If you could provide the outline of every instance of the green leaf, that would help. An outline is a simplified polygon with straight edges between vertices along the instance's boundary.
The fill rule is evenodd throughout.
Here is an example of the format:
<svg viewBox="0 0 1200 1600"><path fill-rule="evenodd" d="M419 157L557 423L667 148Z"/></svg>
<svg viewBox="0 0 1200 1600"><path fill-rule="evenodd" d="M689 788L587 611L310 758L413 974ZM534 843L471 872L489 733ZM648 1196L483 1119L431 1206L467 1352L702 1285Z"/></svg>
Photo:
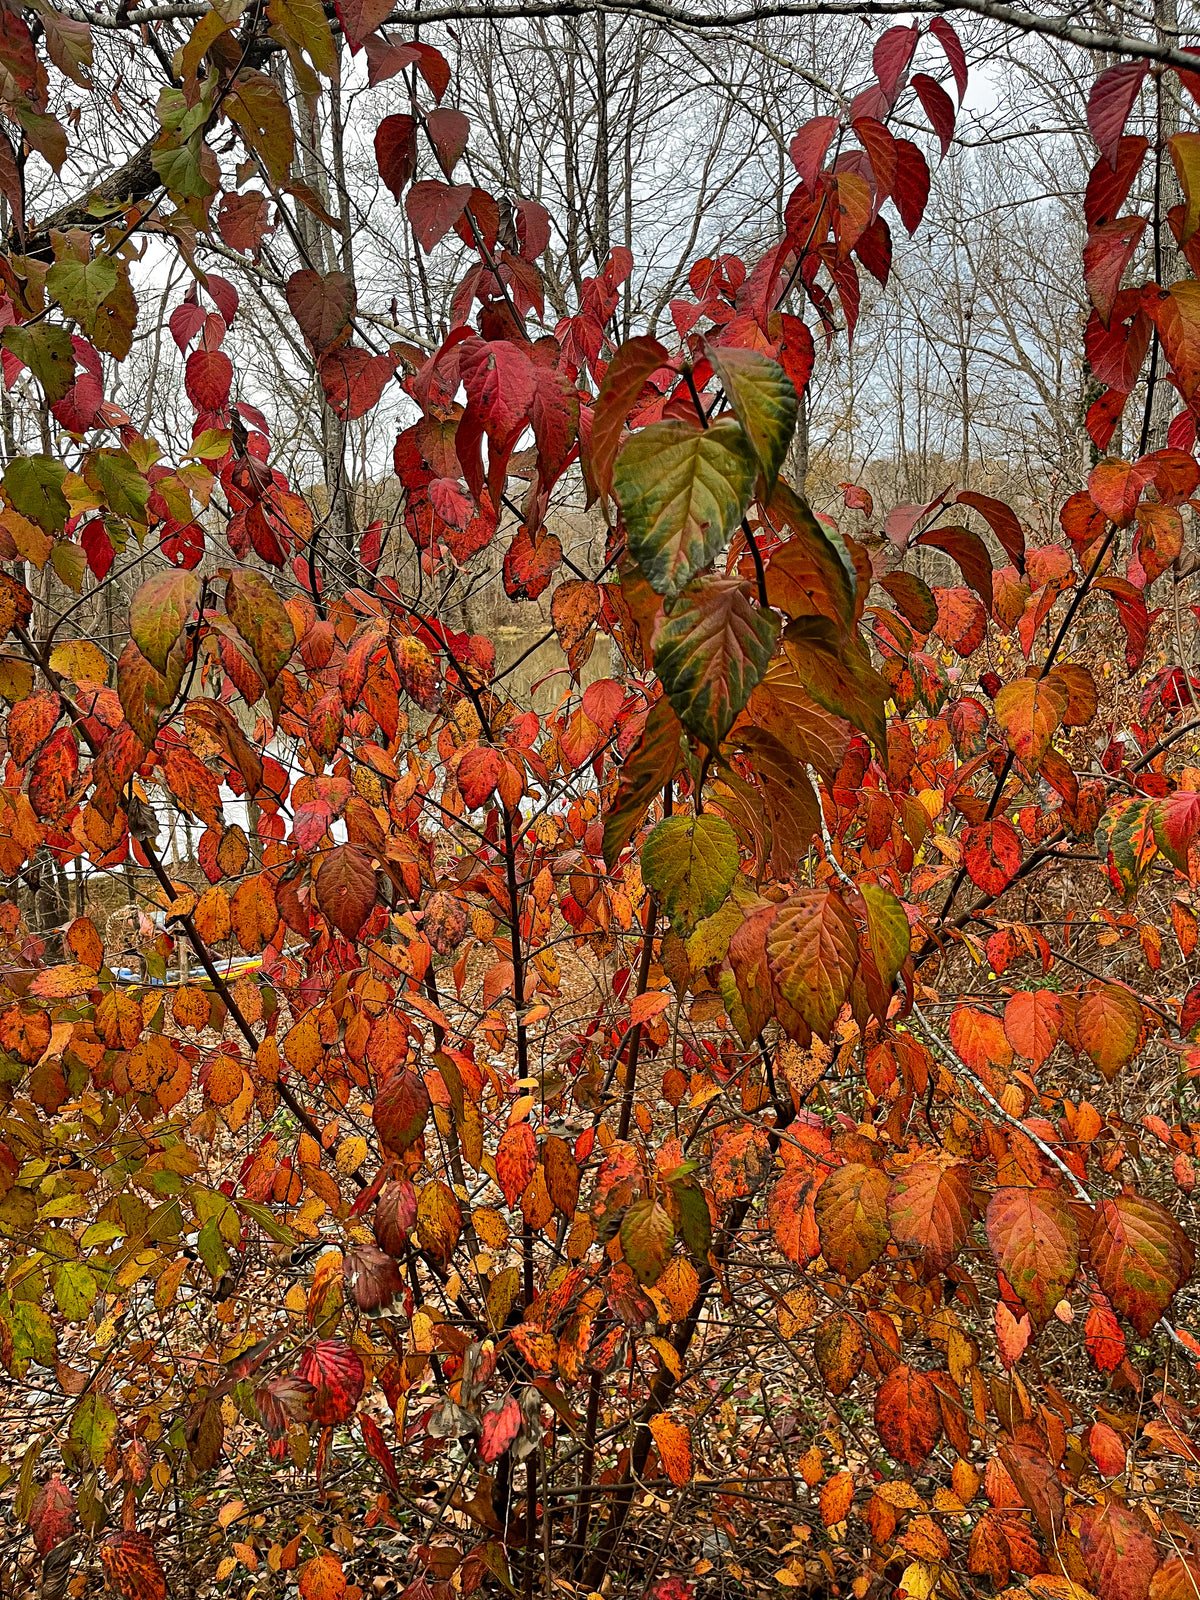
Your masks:
<svg viewBox="0 0 1200 1600"><path fill-rule="evenodd" d="M164 134L156 143L151 154L151 161L156 174L171 195L180 199L206 199L215 192L215 186L205 174L205 157L208 153L201 134L196 134L182 142L170 134Z"/></svg>
<svg viewBox="0 0 1200 1600"><path fill-rule="evenodd" d="M274 684L293 652L296 642L291 619L268 578L260 572L249 569L237 569L230 575L226 593L227 614L241 636L250 646L268 685Z"/></svg>
<svg viewBox="0 0 1200 1600"><path fill-rule="evenodd" d="M294 1245L296 1241L296 1235L272 1213L267 1206L254 1202L235 1198L234 1204L241 1213L255 1222L268 1237L281 1244Z"/></svg>
<svg viewBox="0 0 1200 1600"><path fill-rule="evenodd" d="M908 918L899 900L882 886L863 882L859 887L867 908L867 927L870 950L885 991L889 990L911 948L911 931Z"/></svg>
<svg viewBox="0 0 1200 1600"><path fill-rule="evenodd" d="M91 1271L81 1262L64 1262L52 1270L51 1274L56 1304L61 1313L68 1321L77 1322L85 1320L90 1313L98 1292L97 1280Z"/></svg>
<svg viewBox="0 0 1200 1600"><path fill-rule="evenodd" d="M740 993L735 975L729 968L723 968L719 975L719 989L727 1014L745 1045L750 1046L755 1040L759 1031L754 1024L754 1020L748 1014Z"/></svg>
<svg viewBox="0 0 1200 1600"><path fill-rule="evenodd" d="M200 578L194 571L170 569L146 579L134 596L130 609L130 633L140 652L162 677L166 675L168 658L181 636L198 598L200 590Z"/></svg>
<svg viewBox="0 0 1200 1600"><path fill-rule="evenodd" d="M709 749L715 752L765 673L777 642L779 623L773 612L758 607L751 587L738 578L709 576L693 584L680 598L670 613L660 619L653 638L654 666L666 692L684 726Z"/></svg>
<svg viewBox="0 0 1200 1600"><path fill-rule="evenodd" d="M629 551L656 592L673 599L695 575L712 562L742 518L750 499L758 466L753 447L738 422L724 418L702 431L679 418L653 424L632 437L621 450L615 465L613 487L627 525Z"/></svg>
<svg viewBox="0 0 1200 1600"><path fill-rule="evenodd" d="M621 1224L620 1238L625 1260L643 1286L652 1286L661 1275L669 1259L675 1238L675 1230L669 1214L659 1202L651 1198L643 1198L629 1207Z"/></svg>
<svg viewBox="0 0 1200 1600"><path fill-rule="evenodd" d="M744 919L744 912L735 900L724 905L713 915L701 921L686 942L687 960L695 973L725 958L731 938Z"/></svg>
<svg viewBox="0 0 1200 1600"><path fill-rule="evenodd" d="M40 1304L26 1301L17 1303L12 1307L11 1318L14 1358L14 1374L24 1377L31 1359L44 1367L53 1367L58 1355L55 1331L50 1318Z"/></svg>
<svg viewBox="0 0 1200 1600"><path fill-rule="evenodd" d="M76 593L82 593L83 581L87 568L86 556L81 546L69 540L58 540L51 551L51 563L56 574L62 582Z"/></svg>
<svg viewBox="0 0 1200 1600"><path fill-rule="evenodd" d="M230 1258L220 1231L218 1218L211 1217L204 1223L197 1236L197 1251L201 1260L215 1283L229 1270Z"/></svg>
<svg viewBox="0 0 1200 1600"><path fill-rule="evenodd" d="M884 703L889 691L885 682L871 664L869 654L858 635L841 638L835 625L820 617L805 617L789 622L784 634L785 650L804 689L826 710L844 717L868 735L882 753L887 749Z"/></svg>
<svg viewBox="0 0 1200 1600"><path fill-rule="evenodd" d="M682 727L669 700L664 697L652 706L639 739L622 766L615 799L605 818L603 838L604 860L610 871L646 815L649 805L680 769Z"/></svg>
<svg viewBox="0 0 1200 1600"><path fill-rule="evenodd" d="M858 931L839 893L827 890L800 890L781 904L768 933L766 944L772 974L782 996L818 1037L828 1038L850 987L858 962Z"/></svg>
<svg viewBox="0 0 1200 1600"><path fill-rule="evenodd" d="M705 348L727 397L754 449L770 495L794 437L798 412L798 401L794 385L778 363L757 351L737 347L721 348L708 343Z"/></svg>
<svg viewBox="0 0 1200 1600"><path fill-rule="evenodd" d="M671 1180L670 1187L679 1212L679 1231L685 1245L699 1263L704 1264L707 1260L712 1238L711 1216L707 1201L699 1184L693 1176L685 1176Z"/></svg>
<svg viewBox="0 0 1200 1600"><path fill-rule="evenodd" d="M675 816L662 820L647 839L642 856L642 879L659 897L677 932L689 934L699 921L715 912L723 904L737 874L739 859L736 836L728 821L706 813L698 817Z"/></svg>
<svg viewBox="0 0 1200 1600"><path fill-rule="evenodd" d="M72 256L57 262L47 273L46 288L66 314L81 323L88 334L93 331L100 306L117 285L119 275L117 263L110 257L103 255L84 263Z"/></svg>
<svg viewBox="0 0 1200 1600"><path fill-rule="evenodd" d="M74 379L75 363L72 341L66 330L55 324L43 322L25 326L9 326L3 330L2 344L28 367L41 384L48 403L53 405L63 398Z"/></svg>
<svg viewBox="0 0 1200 1600"><path fill-rule="evenodd" d="M3 480L5 496L14 509L49 533L59 532L63 529L70 513L70 507L62 488L66 475L65 468L50 457L40 455L18 456L7 467Z"/></svg>
<svg viewBox="0 0 1200 1600"><path fill-rule="evenodd" d="M111 511L129 521L143 525L147 522L146 509L151 488L127 450L107 448L91 452L83 464L83 475L89 486L103 494Z"/></svg>
<svg viewBox="0 0 1200 1600"><path fill-rule="evenodd" d="M95 1468L101 1465L115 1436L117 1424L116 1413L103 1394L93 1391L83 1396L71 1417L70 1439L79 1454L86 1458Z"/></svg>

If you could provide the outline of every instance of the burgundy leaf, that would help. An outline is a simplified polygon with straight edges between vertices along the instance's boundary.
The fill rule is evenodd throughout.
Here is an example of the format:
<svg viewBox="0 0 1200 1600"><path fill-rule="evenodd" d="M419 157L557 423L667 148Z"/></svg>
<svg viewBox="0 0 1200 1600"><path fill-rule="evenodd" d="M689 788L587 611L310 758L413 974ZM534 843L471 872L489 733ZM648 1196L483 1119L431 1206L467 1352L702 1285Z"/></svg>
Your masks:
<svg viewBox="0 0 1200 1600"><path fill-rule="evenodd" d="M1087 108L1088 126L1102 155L1112 168L1116 170L1120 143L1126 122L1149 67L1147 61L1126 61L1108 68L1095 82L1090 93Z"/></svg>

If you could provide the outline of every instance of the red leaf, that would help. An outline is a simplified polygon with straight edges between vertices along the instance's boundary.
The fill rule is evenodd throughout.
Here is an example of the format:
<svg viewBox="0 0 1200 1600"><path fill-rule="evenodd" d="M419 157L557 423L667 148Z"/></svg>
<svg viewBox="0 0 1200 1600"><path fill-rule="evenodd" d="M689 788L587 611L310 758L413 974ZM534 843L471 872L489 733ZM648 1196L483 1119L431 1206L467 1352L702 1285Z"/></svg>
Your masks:
<svg viewBox="0 0 1200 1600"><path fill-rule="evenodd" d="M285 288L285 297L289 308L307 342L318 355L337 340L354 315L356 304L354 288L346 274L339 272L322 275L314 271L300 270L290 275Z"/></svg>
<svg viewBox="0 0 1200 1600"><path fill-rule="evenodd" d="M402 1154L416 1142L425 1128L431 1106L429 1093L421 1076L407 1067L391 1074L377 1094L372 1108L372 1121L383 1145L391 1153Z"/></svg>
<svg viewBox="0 0 1200 1600"><path fill-rule="evenodd" d="M960 104L966 89L968 80L968 72L965 54L961 43L952 25L943 17L935 16L929 25L929 31L938 40L942 47L953 74Z"/></svg>
<svg viewBox="0 0 1200 1600"><path fill-rule="evenodd" d="M357 54L368 35L372 34L385 20L392 9L387 0L335 0L336 10L352 54Z"/></svg>
<svg viewBox="0 0 1200 1600"><path fill-rule="evenodd" d="M1019 838L1011 824L1001 817L967 828L964 841L963 861L973 882L986 893L998 896L1013 879L1021 866L1021 848Z"/></svg>
<svg viewBox="0 0 1200 1600"><path fill-rule="evenodd" d="M956 561L965 580L978 595L989 613L993 607L993 563L981 537L964 527L933 527L914 541L914 546L929 546L943 551Z"/></svg>
<svg viewBox="0 0 1200 1600"><path fill-rule="evenodd" d="M227 326L232 326L235 319L239 303L239 295L234 285L221 275L209 271L202 280L205 288Z"/></svg>
<svg viewBox="0 0 1200 1600"><path fill-rule="evenodd" d="M397 1264L391 1257L376 1245L356 1245L347 1250L343 1257L343 1278L346 1291L359 1310L367 1314L373 1314L387 1308L405 1288Z"/></svg>
<svg viewBox="0 0 1200 1600"><path fill-rule="evenodd" d="M101 1545L100 1556L109 1585L125 1600L162 1600L166 1593L165 1576L149 1536L139 1532L121 1532L110 1535Z"/></svg>
<svg viewBox="0 0 1200 1600"><path fill-rule="evenodd" d="M1074 1280L1079 1267L1079 1238L1074 1216L1066 1197L1056 1190L1004 1187L995 1190L987 1208L986 1231L991 1253L1038 1326L1045 1323Z"/></svg>
<svg viewBox="0 0 1200 1600"><path fill-rule="evenodd" d="M669 363L669 353L658 341L647 336L640 336L624 342L608 365L594 408L590 440L586 459L593 487L604 501L608 498L611 486L613 467L621 434L632 407L652 374Z"/></svg>
<svg viewBox="0 0 1200 1600"><path fill-rule="evenodd" d="M407 213L416 231L420 245L428 255L461 217L474 189L471 184L452 186L437 180L428 180L413 185L408 192L405 203Z"/></svg>
<svg viewBox="0 0 1200 1600"><path fill-rule="evenodd" d="M1088 1452L1100 1473L1105 1476L1117 1476L1123 1473L1126 1467L1127 1453L1119 1435L1109 1426L1101 1422L1094 1422L1085 1435Z"/></svg>
<svg viewBox="0 0 1200 1600"><path fill-rule="evenodd" d="M507 340L487 341L472 337L459 346L459 371L468 396L469 408L483 422L489 437L507 441L528 417L537 387L537 373L527 351Z"/></svg>
<svg viewBox="0 0 1200 1600"><path fill-rule="evenodd" d="M515 220L521 255L531 261L537 260L547 249L550 241L551 227L549 214L539 202L528 200L518 200L515 206Z"/></svg>
<svg viewBox="0 0 1200 1600"><path fill-rule="evenodd" d="M543 593L563 559L562 545L557 536L541 528L535 536L523 526L515 535L504 558L503 575L506 593L513 599L536 599Z"/></svg>
<svg viewBox="0 0 1200 1600"><path fill-rule="evenodd" d="M1124 290L1117 293L1107 329L1102 322L1098 312L1093 310L1085 328L1085 352L1095 375L1100 381L1122 392L1132 391L1145 358L1152 330L1151 321L1143 308L1140 294L1133 290ZM1164 317L1164 326L1160 328L1169 358L1173 350L1181 354L1186 347L1172 341L1171 328L1182 327L1177 318L1167 327L1168 319Z"/></svg>
<svg viewBox="0 0 1200 1600"><path fill-rule="evenodd" d="M821 1245L815 1217L814 1200L819 1180L813 1178L799 1162L792 1162L787 1165L772 1190L768 1202L768 1216L777 1245L787 1259L802 1267L820 1255Z"/></svg>
<svg viewBox="0 0 1200 1600"><path fill-rule="evenodd" d="M1025 569L1025 541L1024 530L1019 520L1009 506L1001 501L974 491L962 491L956 497L957 503L967 505L983 516L1010 560L1021 572Z"/></svg>
<svg viewBox="0 0 1200 1600"><path fill-rule="evenodd" d="M182 354L205 323L206 314L196 299L186 300L171 313L168 324L173 338Z"/></svg>
<svg viewBox="0 0 1200 1600"><path fill-rule="evenodd" d="M920 72L913 77L912 84L939 140L943 160L949 150L953 137L955 118L954 104L947 93L936 80Z"/></svg>
<svg viewBox="0 0 1200 1600"><path fill-rule="evenodd" d="M1155 805L1153 816L1155 836L1160 848L1178 870L1186 871L1188 848L1200 832L1200 794L1185 790L1178 790L1165 797Z"/></svg>
<svg viewBox="0 0 1200 1600"><path fill-rule="evenodd" d="M902 1364L884 1380L877 1392L874 1411L875 1425L884 1446L894 1458L913 1468L920 1466L931 1453L942 1434L942 1418L937 1389L930 1377Z"/></svg>
<svg viewBox="0 0 1200 1600"><path fill-rule="evenodd" d="M1129 397L1121 391L1109 388L1089 406L1085 419L1085 427L1097 450L1102 452L1107 450Z"/></svg>
<svg viewBox="0 0 1200 1600"><path fill-rule="evenodd" d="M1125 136L1119 140L1115 169L1103 156L1095 165L1089 175L1084 204L1085 221L1090 229L1113 220L1120 214L1149 147L1148 141L1140 136Z"/></svg>
<svg viewBox="0 0 1200 1600"><path fill-rule="evenodd" d="M815 194L817 176L821 169L838 125L838 119L832 115L809 119L793 139L789 147L790 156L805 186L811 193Z"/></svg>
<svg viewBox="0 0 1200 1600"><path fill-rule="evenodd" d="M896 1174L889 1191L887 1203L892 1239L900 1248L918 1251L927 1274L935 1275L945 1272L967 1239L974 1213L970 1185L970 1170L964 1162L919 1159Z"/></svg>
<svg viewBox="0 0 1200 1600"><path fill-rule="evenodd" d="M881 121L871 117L860 117L854 121L853 128L868 155L876 192L876 207L894 192L898 171L898 158L895 139ZM869 225L871 213L868 194L857 181L857 175L842 173L839 178L837 226L844 256ZM841 181L849 175L852 185L857 184L858 195ZM857 211L857 196L861 195L863 210Z"/></svg>
<svg viewBox="0 0 1200 1600"><path fill-rule="evenodd" d="M1084 276L1089 295L1104 326L1108 326L1123 275L1136 250L1146 225L1145 218L1125 217L1101 224L1092 229L1084 251Z"/></svg>
<svg viewBox="0 0 1200 1600"><path fill-rule="evenodd" d="M510 1396L499 1405L490 1408L483 1414L479 1449L481 1458L489 1466L505 1454L517 1436L522 1420L520 1408L516 1399Z"/></svg>
<svg viewBox="0 0 1200 1600"><path fill-rule="evenodd" d="M1114 1372L1126 1358L1127 1350L1125 1336L1115 1315L1102 1295L1094 1295L1085 1323L1085 1346L1092 1361L1099 1371L1106 1373Z"/></svg>
<svg viewBox="0 0 1200 1600"><path fill-rule="evenodd" d="M497 1179L504 1194L507 1205L511 1208L525 1190L537 1167L537 1144L532 1126L527 1122L521 1122L507 1129L498 1144L495 1159Z"/></svg>
<svg viewBox="0 0 1200 1600"><path fill-rule="evenodd" d="M348 939L357 938L375 903L377 891L374 869L368 857L354 845L336 846L323 857L315 875L315 888L320 909L333 926Z"/></svg>
<svg viewBox="0 0 1200 1600"><path fill-rule="evenodd" d="M457 479L447 478L436 478L427 486L427 494L435 512L447 525L461 532L468 527L476 514L475 504Z"/></svg>
<svg viewBox="0 0 1200 1600"><path fill-rule="evenodd" d="M442 53L433 46L421 41L415 41L406 47L416 53L418 69L437 101L441 101L450 82L451 72L449 65Z"/></svg>
<svg viewBox="0 0 1200 1600"><path fill-rule="evenodd" d="M440 108L427 115L426 124L430 138L443 171L448 178L452 175L454 168L465 150L470 130L469 118L459 110L450 108Z"/></svg>
<svg viewBox="0 0 1200 1600"><path fill-rule="evenodd" d="M411 115L397 114L382 119L376 131L374 144L377 166L381 177L398 204L415 171L418 157L417 138L417 123Z"/></svg>
<svg viewBox="0 0 1200 1600"><path fill-rule="evenodd" d="M1089 1244L1091 1262L1101 1288L1118 1312L1125 1316L1140 1335L1146 1336L1169 1306L1175 1294L1191 1278L1196 1256L1190 1240L1173 1216L1160 1204L1141 1195L1124 1194L1100 1202L1094 1214Z"/></svg>
<svg viewBox="0 0 1200 1600"><path fill-rule="evenodd" d="M317 1340L301 1354L297 1370L300 1378L314 1387L310 1407L312 1419L322 1427L332 1427L347 1420L353 1413L364 1388L365 1373L361 1357L343 1340Z"/></svg>
<svg viewBox="0 0 1200 1600"><path fill-rule="evenodd" d="M252 190L242 193L223 193L217 216L218 228L225 243L232 249L249 255L255 252L269 233L273 232L275 225L269 221L269 198L260 191Z"/></svg>
<svg viewBox="0 0 1200 1600"><path fill-rule="evenodd" d="M915 52L920 30L917 24L909 26L896 26L886 30L874 47L872 65L880 86L890 105L894 105Z"/></svg>
<svg viewBox="0 0 1200 1600"><path fill-rule="evenodd" d="M1114 1500L1100 1507L1089 1507L1082 1513L1080 1547L1085 1569L1098 1600L1146 1600L1152 1577L1158 1565L1158 1552L1153 1536L1141 1512Z"/></svg>
<svg viewBox="0 0 1200 1600"><path fill-rule="evenodd" d="M500 753L493 747L483 746L465 752L459 762L456 775L458 785L468 809L475 810L483 806L494 791L499 780L501 765Z"/></svg>
<svg viewBox="0 0 1200 1600"><path fill-rule="evenodd" d="M229 357L219 350L197 349L188 359L185 370L185 390L189 398L198 409L216 412L224 410L228 402L234 369Z"/></svg>
<svg viewBox="0 0 1200 1600"><path fill-rule="evenodd" d="M321 359L319 368L322 385L328 403L341 419L352 421L364 415L377 404L396 367L396 359L389 355L372 356L367 350L353 347L342 347L328 351Z"/></svg>
<svg viewBox="0 0 1200 1600"><path fill-rule="evenodd" d="M401 1493L400 1481L394 1458L387 1445L380 1427L370 1415L364 1412L359 1418L359 1423L368 1452L381 1467L394 1496L399 1498Z"/></svg>
<svg viewBox="0 0 1200 1600"><path fill-rule="evenodd" d="M906 231L912 236L922 219L930 191L930 175L923 153L910 141L899 138L896 142L898 165L897 179L893 197Z"/></svg>
<svg viewBox="0 0 1200 1600"><path fill-rule="evenodd" d="M60 1476L56 1474L38 1490L29 1513L29 1522L35 1546L43 1557L72 1534L77 1524L76 1504L72 1492Z"/></svg>
<svg viewBox="0 0 1200 1600"><path fill-rule="evenodd" d="M1150 64L1145 61L1126 61L1107 69L1095 82L1090 92L1087 109L1088 125L1099 149L1112 168L1116 169L1120 143L1126 122Z"/></svg>
<svg viewBox="0 0 1200 1600"><path fill-rule="evenodd" d="M1143 489L1152 481L1153 468L1143 461L1133 464L1124 461L1114 460L1098 463L1089 474L1087 482L1088 491L1095 505L1120 527L1125 527L1132 521Z"/></svg>

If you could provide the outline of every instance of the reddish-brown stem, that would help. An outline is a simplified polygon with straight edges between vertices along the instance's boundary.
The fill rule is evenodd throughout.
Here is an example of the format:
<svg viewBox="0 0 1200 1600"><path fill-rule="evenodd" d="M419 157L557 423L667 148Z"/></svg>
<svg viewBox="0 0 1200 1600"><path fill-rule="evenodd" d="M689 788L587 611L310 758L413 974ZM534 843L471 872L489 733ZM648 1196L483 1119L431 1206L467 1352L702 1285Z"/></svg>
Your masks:
<svg viewBox="0 0 1200 1600"><path fill-rule="evenodd" d="M598 1590L603 1582L616 1550L623 1526L632 1505L636 1484L643 1474L653 1442L650 1422L668 1406L678 1381L665 1363L659 1367L647 1398L640 1412L628 1466L615 1492L610 1520L585 1571L583 1585L588 1592ZM691 1311L679 1328L673 1341L681 1370L688 1350L700 1324L708 1294L719 1277L712 1260L723 1266L754 1200L750 1195L736 1203L724 1228L699 1273L699 1289ZM795 1116L794 1107L788 1106L768 1134L768 1145L772 1157L778 1150L783 1132Z"/></svg>

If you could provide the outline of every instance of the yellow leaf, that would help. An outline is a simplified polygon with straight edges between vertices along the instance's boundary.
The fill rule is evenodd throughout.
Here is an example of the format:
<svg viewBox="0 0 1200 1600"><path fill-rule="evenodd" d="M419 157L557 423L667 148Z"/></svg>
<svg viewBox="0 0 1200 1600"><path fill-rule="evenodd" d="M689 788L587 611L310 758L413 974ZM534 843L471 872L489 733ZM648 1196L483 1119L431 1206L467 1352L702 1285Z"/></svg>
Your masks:
<svg viewBox="0 0 1200 1600"><path fill-rule="evenodd" d="M936 1588L938 1569L923 1562L918 1561L910 1564L902 1574L897 1592L899 1596L907 1596L909 1600L927 1600Z"/></svg>
<svg viewBox="0 0 1200 1600"><path fill-rule="evenodd" d="M99 647L89 640L81 639L62 642L54 647L50 657L50 665L57 672L78 683L82 681L106 684L108 680L109 666Z"/></svg>
<svg viewBox="0 0 1200 1600"><path fill-rule="evenodd" d="M367 1157L367 1141L362 1135L354 1134L343 1140L337 1150L336 1163L339 1172L347 1175L357 1171Z"/></svg>
<svg viewBox="0 0 1200 1600"><path fill-rule="evenodd" d="M899 1480L890 1480L875 1486L875 1494L894 1508L923 1511L927 1509L926 1504L909 1483Z"/></svg>
<svg viewBox="0 0 1200 1600"><path fill-rule="evenodd" d="M651 1338L650 1343L661 1359L662 1363L677 1381L682 1378L682 1364L678 1354L673 1345L663 1338Z"/></svg>

